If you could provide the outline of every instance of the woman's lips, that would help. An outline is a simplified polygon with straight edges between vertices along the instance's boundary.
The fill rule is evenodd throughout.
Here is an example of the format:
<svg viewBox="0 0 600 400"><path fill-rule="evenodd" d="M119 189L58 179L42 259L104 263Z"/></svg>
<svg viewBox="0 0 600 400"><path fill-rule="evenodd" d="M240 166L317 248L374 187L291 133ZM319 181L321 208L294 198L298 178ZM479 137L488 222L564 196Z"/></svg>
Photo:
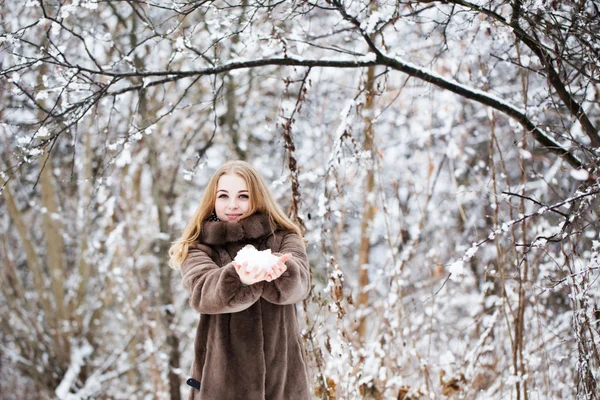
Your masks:
<svg viewBox="0 0 600 400"><path fill-rule="evenodd" d="M241 217L242 214L226 214L226 217L231 220L232 219L236 219L240 217Z"/></svg>

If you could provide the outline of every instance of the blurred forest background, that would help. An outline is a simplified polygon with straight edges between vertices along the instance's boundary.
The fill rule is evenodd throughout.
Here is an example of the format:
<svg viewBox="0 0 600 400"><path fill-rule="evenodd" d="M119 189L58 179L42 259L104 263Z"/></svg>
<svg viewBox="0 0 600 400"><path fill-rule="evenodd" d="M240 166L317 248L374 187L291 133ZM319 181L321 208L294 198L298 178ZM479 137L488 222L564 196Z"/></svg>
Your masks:
<svg viewBox="0 0 600 400"><path fill-rule="evenodd" d="M0 399L180 399L187 396L186 380L198 315L189 306L178 273L167 266L167 250L195 209L209 177L224 160L246 159L263 174L281 205L305 228L314 286L311 296L299 307L315 399L498 399L599 398L600 236L598 163L600 159L600 2L596 0L323 0L301 1L241 0L237 2L198 0L0 0L1 268L0 315Z"/></svg>

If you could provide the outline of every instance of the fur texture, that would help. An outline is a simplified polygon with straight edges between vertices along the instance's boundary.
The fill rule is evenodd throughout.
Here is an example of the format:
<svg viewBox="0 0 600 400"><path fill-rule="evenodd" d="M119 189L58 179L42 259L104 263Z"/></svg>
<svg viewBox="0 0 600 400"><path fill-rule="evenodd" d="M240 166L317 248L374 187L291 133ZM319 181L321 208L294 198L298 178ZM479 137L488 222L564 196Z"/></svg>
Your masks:
<svg viewBox="0 0 600 400"><path fill-rule="evenodd" d="M271 232L269 225L269 219L267 215L263 214L255 214L241 221L232 223L221 221L205 221L202 228L200 242L209 245L222 245L228 243L256 239Z"/></svg>
<svg viewBox="0 0 600 400"><path fill-rule="evenodd" d="M295 304L305 298L310 290L310 271L302 239L296 233L280 230L272 231L267 215L255 214L239 222L204 221L200 242L190 246L188 256L181 269L183 287L190 292L190 305L201 314L194 343L195 354L191 372L191 387L198 381L200 389L190 388L189 400L307 400L311 398L303 344L300 335ZM277 279L271 282L260 282L247 287L243 286L232 263L232 259L245 244L251 244L261 251L268 248L276 255L291 253L292 257L286 263L288 269Z"/></svg>

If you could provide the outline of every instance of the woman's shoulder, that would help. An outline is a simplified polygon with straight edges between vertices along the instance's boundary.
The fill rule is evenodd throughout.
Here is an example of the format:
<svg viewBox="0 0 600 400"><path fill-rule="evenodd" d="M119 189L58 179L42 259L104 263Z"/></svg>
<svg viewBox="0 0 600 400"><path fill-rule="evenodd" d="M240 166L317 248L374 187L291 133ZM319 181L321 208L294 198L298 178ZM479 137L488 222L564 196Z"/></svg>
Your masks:
<svg viewBox="0 0 600 400"><path fill-rule="evenodd" d="M273 247L279 248L282 246L292 246L305 247L305 243L303 237L298 234L295 230L283 228L280 228L275 230L273 234L271 243ZM274 251L279 251L278 249Z"/></svg>
<svg viewBox="0 0 600 400"><path fill-rule="evenodd" d="M290 235L294 235L299 237L297 233L294 230L278 226L273 233L273 234L283 238L284 237Z"/></svg>

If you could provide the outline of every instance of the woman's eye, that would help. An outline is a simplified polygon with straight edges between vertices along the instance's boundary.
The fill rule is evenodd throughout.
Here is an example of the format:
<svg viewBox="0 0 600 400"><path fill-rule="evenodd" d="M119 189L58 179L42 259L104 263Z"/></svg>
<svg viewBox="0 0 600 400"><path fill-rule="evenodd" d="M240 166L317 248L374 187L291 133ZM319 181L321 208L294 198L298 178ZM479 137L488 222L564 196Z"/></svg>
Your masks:
<svg viewBox="0 0 600 400"><path fill-rule="evenodd" d="M248 199L250 197L247 195L243 194L239 196L241 197L240 198L244 199Z"/></svg>
<svg viewBox="0 0 600 400"><path fill-rule="evenodd" d="M219 198L227 198L227 195L223 194L222 194L217 197Z"/></svg>

